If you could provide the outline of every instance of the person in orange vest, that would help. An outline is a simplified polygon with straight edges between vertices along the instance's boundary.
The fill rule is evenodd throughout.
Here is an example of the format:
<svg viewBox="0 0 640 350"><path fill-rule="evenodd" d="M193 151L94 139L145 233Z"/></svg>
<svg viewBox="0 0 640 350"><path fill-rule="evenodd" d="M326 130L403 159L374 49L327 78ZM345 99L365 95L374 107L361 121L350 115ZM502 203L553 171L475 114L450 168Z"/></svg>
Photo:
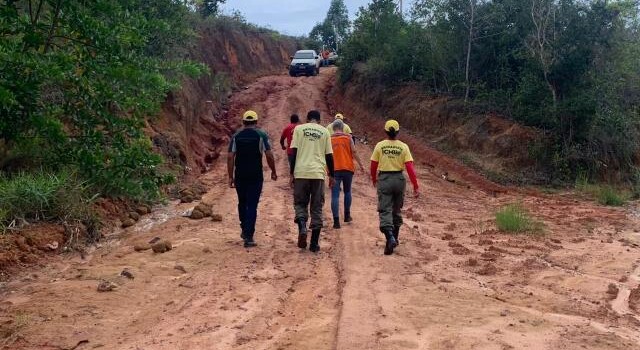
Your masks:
<svg viewBox="0 0 640 350"><path fill-rule="evenodd" d="M414 162L409 147L401 141L397 140L400 127L398 122L394 120L388 120L385 124L384 129L388 138L380 142L375 146L371 159L370 173L372 182L377 189L378 201L378 208L381 232L385 235L386 241L384 255L390 255L398 244L400 228L403 222L401 212L403 205L406 180L402 172L406 169L413 187L415 197L419 196L419 187L414 167Z"/></svg>
<svg viewBox="0 0 640 350"><path fill-rule="evenodd" d="M358 164L360 169L364 172L364 168L360 160L357 155L352 137L344 132L344 128L345 124L340 119L336 119L332 124L333 133L331 139L333 151L335 182L332 188L331 210L333 215L333 229L340 229L339 202L342 183L344 194L344 222L347 223L353 221L350 211L352 200L351 187L355 168L354 159Z"/></svg>

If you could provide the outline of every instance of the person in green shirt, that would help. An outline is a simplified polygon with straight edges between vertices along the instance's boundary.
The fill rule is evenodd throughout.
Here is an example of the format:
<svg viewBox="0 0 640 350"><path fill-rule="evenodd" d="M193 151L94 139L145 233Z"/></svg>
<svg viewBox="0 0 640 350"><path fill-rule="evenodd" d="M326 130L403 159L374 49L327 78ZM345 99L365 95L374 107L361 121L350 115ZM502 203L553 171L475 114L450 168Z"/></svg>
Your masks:
<svg viewBox="0 0 640 350"><path fill-rule="evenodd" d="M307 123L297 126L294 130L291 148L293 150L291 172L292 176L291 180L294 190L295 221L298 225L298 247L303 249L307 247L307 225L310 210L311 218L310 227L312 232L309 247L312 252L318 252L320 232L323 226L324 184L328 168L330 188L334 183L334 167L332 146L328 130L319 124L320 120L320 112L313 110L307 113Z"/></svg>

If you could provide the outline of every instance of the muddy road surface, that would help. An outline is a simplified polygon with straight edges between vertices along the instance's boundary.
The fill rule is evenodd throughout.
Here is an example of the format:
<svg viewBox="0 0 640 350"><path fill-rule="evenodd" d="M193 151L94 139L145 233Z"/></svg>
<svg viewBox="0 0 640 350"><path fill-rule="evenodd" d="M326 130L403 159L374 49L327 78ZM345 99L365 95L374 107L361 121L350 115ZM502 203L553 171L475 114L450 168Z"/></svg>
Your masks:
<svg viewBox="0 0 640 350"><path fill-rule="evenodd" d="M201 201L212 203L214 213L221 214L224 221L192 220L181 215L195 205L174 203L158 208L128 229L114 232L86 258L64 257L44 268L25 273L1 287L0 294L0 348L13 349L438 349L640 349L640 242L638 210L631 207L616 209L606 208L568 194L537 195L515 189L493 191L490 183L449 159L445 162L432 162L430 158L444 157L406 133L401 137L412 145L422 188L422 197L407 199L400 245L393 256L383 256L383 238L377 229L376 194L365 173L357 173L354 186L353 221L338 230L324 229L318 255L296 248L292 193L289 187L286 154L278 148L278 138L292 111L304 116L309 109L320 109L325 125L333 115L326 93L335 79L333 70L324 70L319 77L299 78L276 76L261 78L233 97L231 114L239 115L244 108L253 108L261 115L260 124L272 137L280 179L276 181L265 180L256 233L257 248L243 249L237 220L235 191L227 186L226 166L222 158L200 179L209 189ZM494 231L492 218L497 207L519 201L546 225L543 234L510 235ZM157 236L172 241L174 248L165 254L133 250ZM370 132L373 138L382 122L367 120L366 116L347 116L355 133ZM374 141L356 146L361 159L368 160ZM97 284L104 279L118 287L111 292L97 292ZM326 194L325 223L330 227L329 190ZM133 280L119 275L126 267L133 275Z"/></svg>

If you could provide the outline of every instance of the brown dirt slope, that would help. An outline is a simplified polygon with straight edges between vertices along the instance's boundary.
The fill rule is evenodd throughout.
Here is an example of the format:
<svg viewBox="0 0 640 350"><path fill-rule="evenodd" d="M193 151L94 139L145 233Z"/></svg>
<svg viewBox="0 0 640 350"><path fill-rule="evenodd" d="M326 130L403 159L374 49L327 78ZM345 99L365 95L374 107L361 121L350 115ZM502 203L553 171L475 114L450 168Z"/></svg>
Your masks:
<svg viewBox="0 0 640 350"><path fill-rule="evenodd" d="M351 80L344 86L340 87L336 85L331 92L332 98L337 103L336 107L352 115L366 112L368 117L397 119L405 129L420 137L421 141L432 145L436 148L444 150L469 164L497 175L507 175L507 177L525 177L532 180L540 180L532 173L535 163L531 156L531 151L542 139L541 133L532 128L525 127L494 114L466 113L463 101L443 97L434 97L429 95L417 84L408 84L391 88L368 80L360 72L362 67L356 67L356 72Z"/></svg>
<svg viewBox="0 0 640 350"><path fill-rule="evenodd" d="M185 175L196 176L205 171L209 165L219 156L222 145L226 143L228 135L236 125L229 125L226 121L229 98L232 91L241 89L245 83L263 75L285 73L290 56L296 49L296 41L292 38L226 24L204 24L199 30L199 42L191 51L190 55L193 60L205 63L212 73L197 80L190 79L184 80L181 91L170 93L159 117L150 120L150 133L157 148L171 163L186 167Z"/></svg>

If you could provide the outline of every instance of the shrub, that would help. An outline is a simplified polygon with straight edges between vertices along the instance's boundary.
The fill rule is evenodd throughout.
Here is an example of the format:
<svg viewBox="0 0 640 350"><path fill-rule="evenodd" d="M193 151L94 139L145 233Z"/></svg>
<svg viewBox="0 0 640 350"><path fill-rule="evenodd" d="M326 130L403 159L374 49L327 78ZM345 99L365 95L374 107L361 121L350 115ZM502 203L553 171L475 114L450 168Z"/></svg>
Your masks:
<svg viewBox="0 0 640 350"><path fill-rule="evenodd" d="M0 176L0 227L6 227L19 220L30 221L50 221L55 220L66 221L87 221L92 219L91 204L93 198L89 196L87 185L77 179L72 172L47 173L42 171L35 173L21 173L11 177Z"/></svg>
<svg viewBox="0 0 640 350"><path fill-rule="evenodd" d="M522 207L522 205L518 203L514 203L505 206L498 210L495 214L496 223L497 227L500 231L516 233L535 232L542 232L542 223L532 219L526 209Z"/></svg>

